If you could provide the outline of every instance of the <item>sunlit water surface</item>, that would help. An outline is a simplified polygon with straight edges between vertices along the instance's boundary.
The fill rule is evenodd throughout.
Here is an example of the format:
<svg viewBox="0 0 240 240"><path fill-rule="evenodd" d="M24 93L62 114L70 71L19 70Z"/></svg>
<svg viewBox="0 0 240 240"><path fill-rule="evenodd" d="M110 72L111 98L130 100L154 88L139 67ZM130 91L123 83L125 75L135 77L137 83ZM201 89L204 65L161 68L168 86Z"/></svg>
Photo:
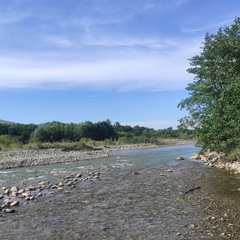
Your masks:
<svg viewBox="0 0 240 240"><path fill-rule="evenodd" d="M187 164L193 162L189 158L193 153L199 151L199 149L193 145L185 145L181 146L171 146L147 149L139 150L134 150L114 152L112 156L108 158L102 158L98 159L74 162L57 164L37 166L13 169L1 170L0 173L0 186L6 186L32 180L48 180L51 182L55 181L65 176L75 173L91 171L105 171L109 168L131 168L135 170L161 164L166 165ZM219 194L225 195L231 197L240 197L240 191L236 191L240 186L240 179L234 175L230 174L228 171L221 169L205 167L204 175L214 191ZM177 156L182 156L188 161L176 161L173 159ZM199 164L203 164L200 161Z"/></svg>

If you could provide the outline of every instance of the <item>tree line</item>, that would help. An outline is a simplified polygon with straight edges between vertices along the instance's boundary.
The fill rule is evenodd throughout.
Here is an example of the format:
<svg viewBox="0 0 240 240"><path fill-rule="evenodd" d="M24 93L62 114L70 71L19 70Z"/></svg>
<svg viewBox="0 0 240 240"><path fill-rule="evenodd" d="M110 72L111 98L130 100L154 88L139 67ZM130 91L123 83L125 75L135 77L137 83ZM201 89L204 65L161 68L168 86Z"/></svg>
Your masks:
<svg viewBox="0 0 240 240"><path fill-rule="evenodd" d="M151 128L136 126L132 127L127 125L125 126L117 122L113 125L110 120L94 123L87 121L80 123L63 123L55 121L39 125L33 124L0 124L0 146L14 141L19 142L22 144L26 144L30 142L40 142L38 143L48 142L52 143L57 142L77 142L83 139L90 139L96 141L102 141L107 140L114 141L118 141L122 143L156 143L158 138L193 138L193 130L179 129L181 128L175 130L171 127L165 129L157 130Z"/></svg>

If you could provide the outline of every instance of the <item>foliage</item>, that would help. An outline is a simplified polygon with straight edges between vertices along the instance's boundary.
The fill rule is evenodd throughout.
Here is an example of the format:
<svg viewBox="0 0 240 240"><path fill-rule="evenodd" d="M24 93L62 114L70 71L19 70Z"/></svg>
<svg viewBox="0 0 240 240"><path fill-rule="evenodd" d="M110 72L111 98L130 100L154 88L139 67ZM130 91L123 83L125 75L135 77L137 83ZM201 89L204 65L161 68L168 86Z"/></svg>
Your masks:
<svg viewBox="0 0 240 240"><path fill-rule="evenodd" d="M12 137L8 135L0 135L0 150L11 149L20 148L22 144L19 142L17 138Z"/></svg>
<svg viewBox="0 0 240 240"><path fill-rule="evenodd" d="M240 18L236 18L230 27L226 26L218 30L217 34L211 34L207 33L205 37L204 45L200 54L191 58L190 63L189 73L194 74L194 81L186 88L189 92L190 96L178 104L180 108L186 108L190 114L190 118L182 119L181 128L186 124L191 123L196 130L196 135L200 144L204 149L208 148L213 149L220 149L229 152L239 146L240 140L240 52Z"/></svg>
<svg viewBox="0 0 240 240"><path fill-rule="evenodd" d="M101 122L93 123L89 121L86 121L82 123L63 123L55 121L39 125L29 124L0 124L0 145L2 149L18 147L38 149L53 147L75 148L92 147L96 147L100 145L125 144L150 143L162 145L162 138L193 138L193 130L172 129L171 127L166 129L156 130L149 128L137 126L132 127L128 125L124 126L117 122L112 125L109 119Z"/></svg>

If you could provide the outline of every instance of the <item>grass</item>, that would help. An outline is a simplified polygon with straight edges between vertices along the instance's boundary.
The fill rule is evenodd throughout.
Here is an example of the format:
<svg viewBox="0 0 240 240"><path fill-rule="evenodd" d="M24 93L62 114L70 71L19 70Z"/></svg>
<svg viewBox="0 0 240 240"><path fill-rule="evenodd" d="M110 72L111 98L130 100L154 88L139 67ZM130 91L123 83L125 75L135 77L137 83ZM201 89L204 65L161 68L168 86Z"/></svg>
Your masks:
<svg viewBox="0 0 240 240"><path fill-rule="evenodd" d="M56 148L60 148L66 151L70 150L91 149L97 149L102 148L105 146L117 145L134 144L145 144L166 145L175 145L182 144L180 143L184 140L179 139L163 138L154 139L156 140L153 142L134 142L130 140L129 138L127 142L112 140L108 139L103 141L95 141L90 139L86 139L82 138L79 142L52 142L54 143L46 142L42 143L36 142L31 142L27 144L22 144L19 142L13 142L6 145L0 144L0 150L6 151L10 150L27 149L43 149Z"/></svg>

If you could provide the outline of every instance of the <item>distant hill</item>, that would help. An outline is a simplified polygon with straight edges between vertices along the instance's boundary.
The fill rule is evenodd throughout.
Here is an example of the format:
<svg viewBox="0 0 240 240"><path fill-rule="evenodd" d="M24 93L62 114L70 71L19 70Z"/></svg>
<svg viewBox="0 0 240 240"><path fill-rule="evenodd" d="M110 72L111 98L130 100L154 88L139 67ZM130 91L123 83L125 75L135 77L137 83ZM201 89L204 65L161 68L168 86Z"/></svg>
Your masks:
<svg viewBox="0 0 240 240"><path fill-rule="evenodd" d="M12 122L0 119L0 124L14 124L14 122Z"/></svg>

